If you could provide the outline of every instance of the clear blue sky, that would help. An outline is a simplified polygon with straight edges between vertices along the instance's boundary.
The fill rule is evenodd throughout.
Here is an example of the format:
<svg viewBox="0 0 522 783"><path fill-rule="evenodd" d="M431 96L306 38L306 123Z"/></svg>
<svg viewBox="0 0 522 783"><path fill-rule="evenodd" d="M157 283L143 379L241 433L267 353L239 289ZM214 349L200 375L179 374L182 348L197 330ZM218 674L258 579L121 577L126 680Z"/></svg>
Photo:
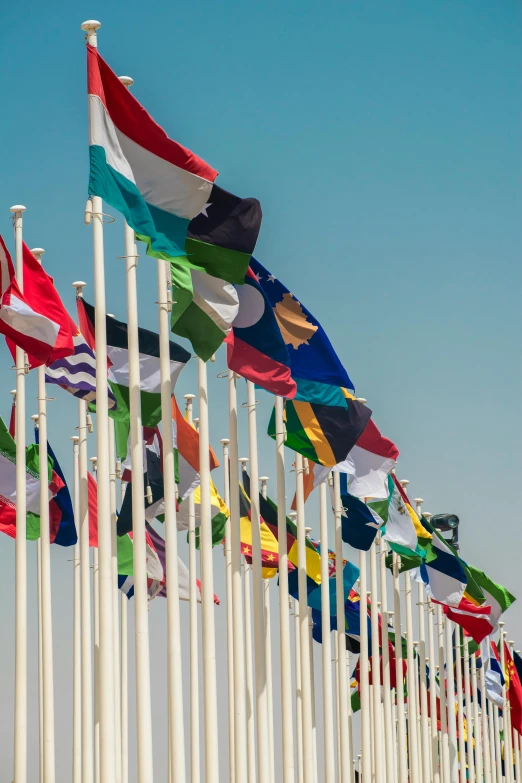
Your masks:
<svg viewBox="0 0 522 783"><path fill-rule="evenodd" d="M9 206L26 204L25 237L29 245L46 248L44 263L73 311L72 280L87 280L86 296L92 300L92 251L90 231L82 224L88 173L85 55L80 23L91 17L102 21L98 47L115 71L135 78L134 94L171 136L192 149L220 171L219 184L239 195L259 198L265 216L256 255L311 309L326 329L360 394L368 399L378 425L400 448L399 476L410 478L412 496L423 495L429 512L454 511L460 515L463 556L520 595L520 523L517 498L521 473L520 271L521 157L521 9L515 0L494 4L481 0L363 2L197 2L185 3L91 2L41 4L30 0L21 6L6 5L2 18L0 231L13 248ZM70 552L53 552L58 737L62 738L57 781L70 780L71 592ZM0 561L5 587L0 605L4 662L0 670L0 767L9 769L12 762L13 544L0 540ZM150 612L158 774L164 772L164 754L164 605L153 605ZM125 319L122 221L106 230L107 307ZM70 438L76 425L74 402L60 392L50 407L51 441L71 481ZM155 263L143 257L139 268L141 325L157 328ZM32 779L36 738L34 574L30 571ZM212 381L213 444L226 435L224 382ZM13 377L8 351L1 345L0 414L8 418ZM274 477L273 445L260 431L261 470ZM522 602L506 615L511 634L522 647ZM180 394L195 390L195 368L186 368L178 384ZM219 663L224 667L224 610L218 619ZM260 392L260 428L266 427L271 400ZM221 554L216 552L217 584L224 593ZM306 521L319 533L313 501ZM29 380L28 404L35 406L35 381Z"/></svg>

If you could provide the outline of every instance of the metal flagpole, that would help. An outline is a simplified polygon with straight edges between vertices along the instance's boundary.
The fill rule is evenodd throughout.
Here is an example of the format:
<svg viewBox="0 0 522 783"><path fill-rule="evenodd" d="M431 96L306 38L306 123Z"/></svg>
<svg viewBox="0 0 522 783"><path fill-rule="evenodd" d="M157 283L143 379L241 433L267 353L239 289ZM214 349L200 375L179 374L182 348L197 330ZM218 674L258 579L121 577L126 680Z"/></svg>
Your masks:
<svg viewBox="0 0 522 783"><path fill-rule="evenodd" d="M370 566L370 607L372 638L371 643L372 665L372 688L374 724L373 729L373 749L375 761L375 773L376 781L386 781L386 770L384 760L385 752L381 718L381 691L380 668L379 624L378 611L378 585L377 576L376 545L375 538L370 548L369 556Z"/></svg>
<svg viewBox="0 0 522 783"><path fill-rule="evenodd" d="M473 730L473 712L471 695L470 674L470 662L467 641L464 637L463 641L464 657L464 685L467 727L467 734L468 738L472 738L474 733ZM475 783L475 759L472 740L467 742L468 750L467 756L468 764L468 777L469 783Z"/></svg>
<svg viewBox="0 0 522 783"><path fill-rule="evenodd" d="M384 738L386 773L388 783L395 783L394 750L395 739L393 733L390 665L389 654L388 613L386 576L386 548L382 533L378 533L381 600L382 632L383 690L384 724Z"/></svg>
<svg viewBox="0 0 522 783"><path fill-rule="evenodd" d="M340 474L334 470L333 475L334 505L334 529L336 576L336 591L337 639L337 686L339 694L339 720L341 741L340 748L340 770L338 775L340 783L350 783L351 779L352 750L350 742L347 699L348 695L346 668L346 636L344 632L345 622L342 537L341 505L340 492ZM365 732L369 727L364 724L365 715L363 714L363 779L369 783L369 778L364 777L368 773L365 764L369 759L365 744L365 739L369 741L369 737ZM361 592L361 660L366 655L366 678L368 674L367 625L366 630L366 654L363 650L363 634L362 627L363 607L365 600L365 595ZM365 700L361 688L361 703ZM367 709L366 717L370 718ZM363 675L361 671L361 684ZM362 663L361 670L365 667ZM366 702L366 708L370 705ZM361 580L361 590L363 589Z"/></svg>
<svg viewBox="0 0 522 783"><path fill-rule="evenodd" d="M419 669L420 673L419 688L419 705L421 721L420 733L421 743L421 760L420 769L424 783L430 783L430 743L428 719L428 703L426 669L425 663L426 657L425 614L424 588L420 580L417 584L418 606L419 640ZM422 498L415 498L416 510L419 517L422 513L422 503L424 502Z"/></svg>
<svg viewBox="0 0 522 783"><path fill-rule="evenodd" d="M255 783L256 777L256 742L255 719L255 696L253 678L252 622L252 566L244 560L243 567L244 601L245 660L246 703L247 717L247 742L248 764L248 783ZM242 472L246 471L247 458L239 458Z"/></svg>
<svg viewBox="0 0 522 783"><path fill-rule="evenodd" d="M440 783L441 779L441 767L442 761L439 752L439 741L437 724L436 689L435 677L436 673L436 664L434 632L435 614L435 608L430 598L428 598L427 610L428 643L429 686L430 733L432 776L433 783Z"/></svg>
<svg viewBox="0 0 522 783"><path fill-rule="evenodd" d="M42 610L41 587L41 542L38 538L37 545L37 590L38 612L38 704L39 744L39 777L40 783L44 782L44 751L43 728L43 661L42 638Z"/></svg>
<svg viewBox="0 0 522 783"><path fill-rule="evenodd" d="M198 358L199 446L200 468L200 493L201 497L200 514L200 546L202 613L202 631L205 749L205 759L206 783L216 783L219 779L218 719L216 679L216 657L214 599L214 585L212 551L212 532L210 486L207 368L205 362Z"/></svg>
<svg viewBox="0 0 522 783"><path fill-rule="evenodd" d="M270 773L269 757L266 658L264 634L263 589L260 528L259 490L256 413L255 386L251 381L247 381L247 398L250 474L250 496L252 543L253 609L255 664L256 715L257 743L257 760L258 776L260 781L268 781Z"/></svg>
<svg viewBox="0 0 522 783"><path fill-rule="evenodd" d="M485 661L483 658L480 670L480 687L482 698L482 727L483 749L484 771L484 783L492 783L492 779L491 756L489 738L488 724L487 701L485 685L485 674L484 669L485 665Z"/></svg>
<svg viewBox="0 0 522 783"><path fill-rule="evenodd" d="M120 630L120 653L121 657L120 670L121 683L120 685L121 707L121 740L122 758L121 762L122 776L122 783L128 783L129 778L128 761L128 742L129 738L128 723L128 611L128 597L123 593L121 593L120 604L120 615L121 619ZM122 503L124 498L126 489L126 483L122 481L120 485L121 497Z"/></svg>
<svg viewBox="0 0 522 783"><path fill-rule="evenodd" d="M314 783L318 783L317 747L317 731L316 714L315 691L315 679L314 656L312 630L313 626L312 615L312 610L308 607L308 639L309 649L310 671L311 706L312 736L313 777ZM349 726L351 737L351 726Z"/></svg>
<svg viewBox="0 0 522 783"><path fill-rule="evenodd" d="M45 783L54 783L55 779L54 697L52 617L52 604L50 550L49 503L47 465L48 461L45 368L42 364L37 370L38 394L38 415L35 423L39 430L40 513L40 566L42 653L43 703L43 755ZM30 250L41 265L44 251L41 247Z"/></svg>
<svg viewBox="0 0 522 783"><path fill-rule="evenodd" d="M112 548L109 485L109 451L106 316L104 264L102 198L93 195L91 220L93 229L94 281L96 348L96 392L98 479L98 536L100 645L99 650L100 751L100 783L114 783L116 769L115 750L113 641ZM86 42L97 48L97 31L101 25L96 20L82 23L82 28L86 33ZM134 591L138 600L139 588ZM144 553L144 543L140 549ZM91 127L92 116L88 121ZM135 556L137 543L135 538ZM138 571L138 588L140 584Z"/></svg>
<svg viewBox="0 0 522 783"><path fill-rule="evenodd" d="M511 734L510 705L504 676L504 683L502 687L503 708L502 711L502 724L504 739L504 763L505 783L513 783L513 772ZM501 670L504 675L505 672L505 655L504 644L506 637L506 632L504 629L504 622L499 622L500 634L500 660Z"/></svg>
<svg viewBox="0 0 522 783"><path fill-rule="evenodd" d="M233 371L228 371L228 382L230 473L230 534L232 602L234 681L234 744L236 781L240 782L248 780L247 730L247 716L245 672L245 631L243 621L243 605L241 563L241 550L239 493L238 431L236 377Z"/></svg>
<svg viewBox="0 0 522 783"><path fill-rule="evenodd" d="M476 780L482 782L484 778L483 771L483 761L480 710L478 700L477 675L475 654L470 656L471 672L471 681L473 704L473 716L475 732L474 731L475 741L475 772Z"/></svg>
<svg viewBox="0 0 522 783"><path fill-rule="evenodd" d="M456 668L457 704L458 711L457 715L458 721L458 742L460 774L460 783L466 783L467 774L466 773L466 757L464 735L464 708L463 701L462 670L461 641L462 637L460 627L456 625L457 641L455 646Z"/></svg>
<svg viewBox="0 0 522 783"><path fill-rule="evenodd" d="M112 572L113 627L114 636L113 641L114 696L115 731L116 769L116 783L121 783L122 777L121 723L120 664L119 609L118 568L117 535L117 509L116 484L118 468L115 451L115 427L113 418L109 418L110 503L111 519L111 540L112 556L111 560Z"/></svg>
<svg viewBox="0 0 522 783"><path fill-rule="evenodd" d="M497 705L493 705L493 720L495 740L495 749L496 765L497 779L498 783L502 783L503 776L502 769L502 752L500 734L500 722L499 709Z"/></svg>
<svg viewBox="0 0 522 783"><path fill-rule="evenodd" d="M308 635L308 615L306 557L306 537L304 521L304 493L303 480L304 468L302 455L296 452L295 457L296 483L296 512L298 555L299 616L300 655L301 669L301 699L303 743L303 783L314 783L312 720L311 682L310 675L310 655ZM345 693L346 688L341 692Z"/></svg>
<svg viewBox="0 0 522 783"><path fill-rule="evenodd" d="M15 553L15 699L14 722L14 778L17 783L27 783L27 578L26 505L26 450L25 409L25 379L26 363L24 351L17 345L16 350L16 399L15 422L16 457L16 530ZM9 209L13 214L15 241L16 281L23 292L23 262L22 237L23 213L27 209L22 205L15 205Z"/></svg>
<svg viewBox="0 0 522 783"><path fill-rule="evenodd" d="M448 722L449 759L450 767L450 780L454 781L458 781L459 773L459 769L457 747L457 731L455 709L455 689L453 663L453 654L452 623L447 617L445 620L446 644L446 671L447 693Z"/></svg>
<svg viewBox="0 0 522 783"><path fill-rule="evenodd" d="M267 691L268 734L269 748L270 779L271 783L275 783L275 763L274 738L273 686L272 655L271 626L270 587L270 579L263 579L263 586L264 626L265 638L266 673ZM268 476L259 477L261 495L266 499L267 497L267 488Z"/></svg>
<svg viewBox="0 0 522 783"><path fill-rule="evenodd" d="M278 536L279 583L279 608L281 687L281 710L282 716L283 783L294 783L295 765L293 734L291 679L290 637L289 600L288 587L288 563L286 517L284 453L285 431L283 412L284 402L282 397L275 397L277 490Z"/></svg>
<svg viewBox="0 0 522 783"><path fill-rule="evenodd" d="M303 757L304 753L303 740L303 725L302 694L302 677L300 648L301 644L300 639L300 610L299 601L293 598L294 622L294 638L295 660L295 691L296 713L296 735L297 757L297 780L301 783L304 779L304 764Z"/></svg>
<svg viewBox="0 0 522 783"><path fill-rule="evenodd" d="M198 630L197 562L195 508L194 495L192 491L187 499L189 520L188 534L189 556L189 643L190 709L190 765L191 783L200 783L200 729L199 706L199 678L200 674L199 659ZM193 425L193 402L195 394L184 394L188 422Z"/></svg>
<svg viewBox="0 0 522 783"><path fill-rule="evenodd" d="M447 705L445 681L444 652L444 619L440 604L437 604L438 655L439 677L440 706L441 726L441 764L443 771L443 775L444 783L451 783L450 772L449 743L447 725Z"/></svg>
<svg viewBox="0 0 522 783"><path fill-rule="evenodd" d="M359 583L360 603L360 676L361 710L362 758L362 776L364 783L369 783L372 772L372 758L371 735L369 676L368 640L367 605L367 567L366 552L361 549L359 553L360 571Z"/></svg>
<svg viewBox="0 0 522 783"><path fill-rule="evenodd" d="M492 704L486 697L486 703L488 726L488 736L490 747L491 773L491 779L492 783L500 783L497 778L496 755L496 750L494 726L492 710Z"/></svg>
<svg viewBox="0 0 522 783"><path fill-rule="evenodd" d="M322 623L322 677L323 699L323 765L324 783L335 783L335 751L333 713L333 699L331 662L332 654L331 650L329 573L328 562L328 523L327 500L327 486L325 480L319 485L320 519L321 571L321 601Z"/></svg>
<svg viewBox="0 0 522 783"><path fill-rule="evenodd" d="M94 777L93 754L93 707L92 644L91 613L91 583L89 537L88 486L87 413L87 403L79 398L78 402L79 462L79 483L80 489L79 506L80 510L78 524L80 544L81 606L81 633L82 691L81 695L82 713L81 725L82 729L82 749L81 753L82 767L82 783L93 783ZM81 296L81 286L77 291Z"/></svg>
<svg viewBox="0 0 522 783"><path fill-rule="evenodd" d="M74 612L73 639L73 770L72 783L81 783L81 660L81 585L79 539L74 548L73 565ZM71 439L73 443L73 458L74 480L73 488L74 510L74 518L78 527L80 516L80 485L79 462L79 435L74 435Z"/></svg>
<svg viewBox="0 0 522 783"><path fill-rule="evenodd" d="M126 265L127 325L129 384L130 440L132 475L132 517L133 539L135 644L136 680L137 759L139 783L152 783L153 775L151 692L150 687L150 657L148 612L147 557L144 501L145 493L140 378L137 295L137 276L138 256L133 229L124 221L125 260ZM128 88L134 83L130 77L120 77L120 81ZM98 358L98 333L96 325L97 353Z"/></svg>
<svg viewBox="0 0 522 783"><path fill-rule="evenodd" d="M398 555L393 551L392 556L394 599L394 620L395 642L396 676L397 720L398 756L398 783L407 783L409 778L408 771L406 724L404 701L402 644L400 586L400 560Z"/></svg>
<svg viewBox="0 0 522 783"><path fill-rule="evenodd" d="M180 621L175 469L172 418L172 383L170 367L170 346L169 342L172 295L167 280L168 268L163 260L157 260L158 293L159 341L160 363L164 490L167 599L167 649L168 671L169 746L171 758L173 783L185 783L185 755ZM204 432L200 439L202 531L204 519L206 524L210 523L208 420L208 411L202 404L200 395L200 411L204 408ZM212 572L204 574L209 585L202 584L202 598L205 611L210 599L212 614L214 593ZM207 763L215 764L216 775L218 763L217 755L211 759L207 754ZM207 542L202 532L201 541L202 552ZM214 721L217 717L215 710L208 718ZM205 451L201 451L203 440ZM213 613L211 617L213 630ZM213 648L215 659L215 642Z"/></svg>
<svg viewBox="0 0 522 783"><path fill-rule="evenodd" d="M231 522L229 517L226 523L224 552L226 575L226 607L227 649L228 699L229 760L230 778L230 783L235 783L235 749L234 742L235 736L234 721L235 717L234 702L234 684L233 627L232 582L231 541ZM229 439L225 438L220 441L223 447L224 498L225 505L230 509Z"/></svg>
<svg viewBox="0 0 522 783"><path fill-rule="evenodd" d="M94 776L95 783L100 783L100 730L99 681L99 567L98 548L93 546L93 564L92 568L93 580L93 631L94 653L93 669L94 673ZM92 464L93 475L97 475L97 457L92 457L88 459Z"/></svg>

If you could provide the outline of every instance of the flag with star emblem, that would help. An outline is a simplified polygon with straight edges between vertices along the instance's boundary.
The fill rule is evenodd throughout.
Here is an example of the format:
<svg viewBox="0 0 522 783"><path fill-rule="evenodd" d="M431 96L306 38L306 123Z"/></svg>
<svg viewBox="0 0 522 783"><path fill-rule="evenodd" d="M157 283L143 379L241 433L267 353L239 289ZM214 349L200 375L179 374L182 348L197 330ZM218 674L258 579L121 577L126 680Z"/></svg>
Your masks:
<svg viewBox="0 0 522 783"><path fill-rule="evenodd" d="M206 361L214 354L230 331L239 309L238 293L233 284L243 285L260 229L262 216L260 203L254 198L242 199L214 185L203 209L189 224L185 248L190 264L190 269L177 263L177 259L171 263L171 278L174 291L174 301L172 309L171 328L174 333L189 339L197 355Z"/></svg>
<svg viewBox="0 0 522 783"><path fill-rule="evenodd" d="M287 288L253 257L250 266L271 304L290 357L291 378L295 381L297 389L294 400L287 400L285 408L286 426L286 445L316 463L331 467L345 460L364 430L371 416L371 410L354 398L354 386L320 323ZM275 439L275 411L269 423L268 434Z"/></svg>
<svg viewBox="0 0 522 783"><path fill-rule="evenodd" d="M520 734L522 734L522 685L509 648L504 640L505 675L507 696L510 703L511 713L511 726Z"/></svg>
<svg viewBox="0 0 522 783"><path fill-rule="evenodd" d="M276 575L278 566L278 541L272 532L262 519L260 524L261 544L261 555L263 578L271 578ZM244 556L247 563L252 564L252 527L250 501L244 489L240 484L239 492L240 510L240 531L241 551Z"/></svg>

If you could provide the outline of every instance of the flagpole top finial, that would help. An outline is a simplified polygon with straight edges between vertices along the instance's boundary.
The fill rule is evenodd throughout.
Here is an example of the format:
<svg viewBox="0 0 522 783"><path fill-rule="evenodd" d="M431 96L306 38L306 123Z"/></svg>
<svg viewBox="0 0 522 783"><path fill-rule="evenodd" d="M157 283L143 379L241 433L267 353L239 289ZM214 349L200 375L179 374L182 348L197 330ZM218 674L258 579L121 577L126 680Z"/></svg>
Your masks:
<svg viewBox="0 0 522 783"><path fill-rule="evenodd" d="M420 498L414 498L414 502L417 504L422 504L424 501L424 499Z"/></svg>
<svg viewBox="0 0 522 783"><path fill-rule="evenodd" d="M101 28L101 24L99 21L95 20L87 20L81 24L81 29L85 31L96 31Z"/></svg>
<svg viewBox="0 0 522 783"><path fill-rule="evenodd" d="M246 464L248 463L249 459L245 457L243 457L238 459L238 462L241 464L242 470L246 470Z"/></svg>
<svg viewBox="0 0 522 783"><path fill-rule="evenodd" d="M71 436L71 440L72 440L74 444L79 442L80 438L78 435L73 435L75 436Z"/></svg>
<svg viewBox="0 0 522 783"><path fill-rule="evenodd" d="M188 401L195 399L196 395L191 393L188 393L184 395L184 399Z"/></svg>
<svg viewBox="0 0 522 783"><path fill-rule="evenodd" d="M40 257L45 254L45 250L42 248L36 247L38 248L33 248L32 247L31 252L40 262Z"/></svg>
<svg viewBox="0 0 522 783"><path fill-rule="evenodd" d="M14 396L12 397L16 397L17 391L18 390L14 389L10 391L10 394Z"/></svg>
<svg viewBox="0 0 522 783"><path fill-rule="evenodd" d="M429 521L431 519L432 515L432 513L430 512L423 512L423 515L425 519Z"/></svg>
<svg viewBox="0 0 522 783"><path fill-rule="evenodd" d="M39 415L37 414L33 414L31 417L32 420L36 422L39 418Z"/></svg>
<svg viewBox="0 0 522 783"><path fill-rule="evenodd" d="M362 397L358 397L360 398L356 398L358 399L356 400L362 404L366 404L367 403L367 399Z"/></svg>
<svg viewBox="0 0 522 783"><path fill-rule="evenodd" d="M15 205L11 207L10 206L10 211L14 213L22 213L26 211L26 207L22 205Z"/></svg>
<svg viewBox="0 0 522 783"><path fill-rule="evenodd" d="M269 478L268 476L260 476L259 479L260 482L268 482Z"/></svg>
<svg viewBox="0 0 522 783"><path fill-rule="evenodd" d="M304 528L305 534L311 533L312 529L311 527L306 527Z"/></svg>
<svg viewBox="0 0 522 783"><path fill-rule="evenodd" d="M129 88L134 84L134 80L129 76L124 75L118 77L119 81L126 87Z"/></svg>
<svg viewBox="0 0 522 783"><path fill-rule="evenodd" d="M220 440L220 443L224 446L229 444L230 442L231 441L227 438L224 438Z"/></svg>
<svg viewBox="0 0 522 783"><path fill-rule="evenodd" d="M404 488L410 484L409 480L405 479L403 479L399 481L399 482L403 488Z"/></svg>
<svg viewBox="0 0 522 783"><path fill-rule="evenodd" d="M78 297L82 297L83 288L87 285L84 281L76 281L72 283L72 287L76 289L76 294Z"/></svg>

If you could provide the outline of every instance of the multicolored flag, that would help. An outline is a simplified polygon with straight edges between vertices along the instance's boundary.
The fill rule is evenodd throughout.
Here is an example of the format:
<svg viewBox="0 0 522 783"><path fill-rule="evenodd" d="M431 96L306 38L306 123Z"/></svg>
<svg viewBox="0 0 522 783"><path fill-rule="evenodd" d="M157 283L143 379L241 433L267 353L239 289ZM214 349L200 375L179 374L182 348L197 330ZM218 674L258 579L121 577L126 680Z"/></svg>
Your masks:
<svg viewBox="0 0 522 783"><path fill-rule="evenodd" d="M33 255L25 243L23 243L23 297L28 306L35 312L45 317L58 326L58 331L55 343L51 353L45 363L49 364L55 361L71 355L73 351L73 335L76 330L73 322L63 304L54 284L53 278L49 276L42 265ZM40 366L43 362L36 357L28 354L28 360L31 367ZM16 344L8 337L6 341L14 360L16 353Z"/></svg>
<svg viewBox="0 0 522 783"><path fill-rule="evenodd" d="M472 580L478 587L482 594L479 598L483 599L483 603L490 606L491 610L489 618L492 626L490 633L496 632L501 615L514 603L516 599L506 588L490 579L486 574L473 566L466 564L466 571L468 578L468 585ZM468 596L474 603L473 596ZM466 588L468 593L469 587Z"/></svg>
<svg viewBox="0 0 522 783"><path fill-rule="evenodd" d="M159 335L148 330L139 327L139 351L141 406L142 424L147 427L156 427L161 419L161 396L159 346ZM109 368L109 385L117 401L117 411L110 414L116 417L128 421L130 416L129 407L129 369L127 324L107 315L106 321L107 353ZM82 298L77 298L77 304L80 327L84 336L91 347L95 350L95 308ZM180 373L190 359L190 353L170 340L170 372L173 390Z"/></svg>
<svg viewBox="0 0 522 783"><path fill-rule="evenodd" d="M445 616L463 628L470 637L479 645L493 630L491 615L492 607L487 605L481 605L477 606L464 596L457 606L442 605ZM441 603L435 600L434 603Z"/></svg>
<svg viewBox="0 0 522 783"><path fill-rule="evenodd" d="M249 268L243 285L237 287L239 299L239 311L232 325L232 331L227 338L227 362L229 369L273 394L291 399L295 396L297 388L296 383L291 376L290 360L289 353L268 297L260 285L254 272Z"/></svg>
<svg viewBox="0 0 522 783"><path fill-rule="evenodd" d="M522 735L522 684L518 673L512 658L510 650L506 642L504 640L504 650L505 668L504 672L507 695L510 703L510 711L511 727Z"/></svg>
<svg viewBox="0 0 522 783"><path fill-rule="evenodd" d="M53 451L49 443L47 443L48 456L52 461L53 471L61 481L61 485L56 493L51 499L49 505L50 542L62 546L72 546L76 544L78 539L75 523L72 500L70 494L63 472ZM35 426L35 444L39 445L39 429Z"/></svg>
<svg viewBox="0 0 522 783"><path fill-rule="evenodd" d="M505 682L504 676L501 669L500 660L496 644L491 640L485 659L488 665L485 670L485 685L487 698L499 707L503 708L502 688Z"/></svg>
<svg viewBox="0 0 522 783"><path fill-rule="evenodd" d="M197 355L207 361L231 332L232 325L239 312L239 297L261 226L262 213L259 202L252 198L242 199L222 189L214 184L207 202L199 213L190 223L185 247L191 268L187 269L178 263L179 259L171 263L171 281L176 293L172 309L171 323L173 332L190 340Z"/></svg>
<svg viewBox="0 0 522 783"><path fill-rule="evenodd" d="M260 526L261 550L261 555L263 578L273 578L277 573L279 560L278 555L278 542L276 537L266 524L261 517ZM252 532L251 509L250 499L246 492L244 487L240 484L239 493L240 521L240 531L241 551L247 563L252 563Z"/></svg>
<svg viewBox="0 0 522 783"><path fill-rule="evenodd" d="M60 331L61 325L32 307L21 292L16 279L13 262L2 237L0 235L0 332L13 344L23 349L31 358L35 366L47 363L52 358Z"/></svg>

